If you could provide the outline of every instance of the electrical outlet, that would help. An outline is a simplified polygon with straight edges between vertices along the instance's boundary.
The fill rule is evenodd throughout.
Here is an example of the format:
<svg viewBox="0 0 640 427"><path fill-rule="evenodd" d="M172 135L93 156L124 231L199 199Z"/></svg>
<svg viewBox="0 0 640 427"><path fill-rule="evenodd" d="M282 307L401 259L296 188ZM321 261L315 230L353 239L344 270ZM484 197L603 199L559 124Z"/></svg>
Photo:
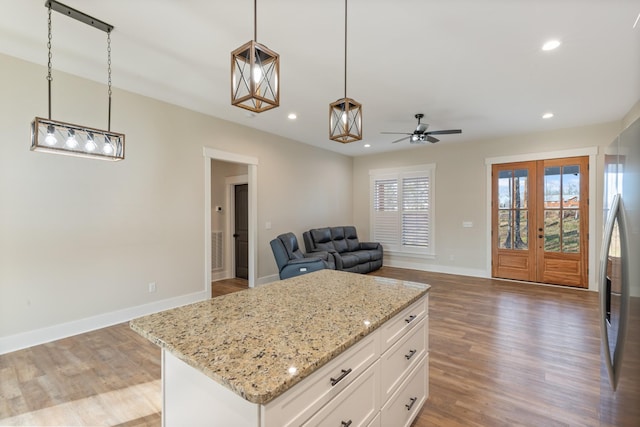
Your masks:
<svg viewBox="0 0 640 427"><path fill-rule="evenodd" d="M154 282L152 282L148 284L148 292L151 293L156 292L156 283Z"/></svg>

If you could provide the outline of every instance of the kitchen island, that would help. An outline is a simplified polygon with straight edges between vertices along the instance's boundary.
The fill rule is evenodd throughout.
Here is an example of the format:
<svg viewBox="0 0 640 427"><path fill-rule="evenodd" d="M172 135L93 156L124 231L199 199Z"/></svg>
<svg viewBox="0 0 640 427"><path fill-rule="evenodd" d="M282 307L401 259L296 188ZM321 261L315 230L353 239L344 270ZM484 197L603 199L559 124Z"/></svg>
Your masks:
<svg viewBox="0 0 640 427"><path fill-rule="evenodd" d="M330 270L316 272L135 319L130 324L132 329L162 348L163 425L250 426L254 427L315 425L360 426L401 426L410 424L428 396L428 297L429 285Z"/></svg>

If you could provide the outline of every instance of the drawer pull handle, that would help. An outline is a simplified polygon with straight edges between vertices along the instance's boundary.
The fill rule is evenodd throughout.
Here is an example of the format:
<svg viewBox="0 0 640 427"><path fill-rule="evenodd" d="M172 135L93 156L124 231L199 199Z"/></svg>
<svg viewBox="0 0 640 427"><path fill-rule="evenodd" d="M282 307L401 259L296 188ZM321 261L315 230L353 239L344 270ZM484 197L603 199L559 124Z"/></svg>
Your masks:
<svg viewBox="0 0 640 427"><path fill-rule="evenodd" d="M409 412L417 400L417 397L415 397L410 399L410 403L405 405L405 406Z"/></svg>
<svg viewBox="0 0 640 427"><path fill-rule="evenodd" d="M345 421L341 421L341 427L348 427L352 424L352 420L350 420L346 422Z"/></svg>
<svg viewBox="0 0 640 427"><path fill-rule="evenodd" d="M346 370L342 369L341 371L341 375L337 378L330 378L331 384L333 386L337 385L340 381L344 379L346 376L352 372L352 369L350 368Z"/></svg>
<svg viewBox="0 0 640 427"><path fill-rule="evenodd" d="M405 357L408 361L409 360L416 354L417 350L415 349L411 350L410 351L407 355L406 353Z"/></svg>
<svg viewBox="0 0 640 427"><path fill-rule="evenodd" d="M415 321L416 316L417 315L411 315L406 319L405 320L406 323L411 323L414 319Z"/></svg>

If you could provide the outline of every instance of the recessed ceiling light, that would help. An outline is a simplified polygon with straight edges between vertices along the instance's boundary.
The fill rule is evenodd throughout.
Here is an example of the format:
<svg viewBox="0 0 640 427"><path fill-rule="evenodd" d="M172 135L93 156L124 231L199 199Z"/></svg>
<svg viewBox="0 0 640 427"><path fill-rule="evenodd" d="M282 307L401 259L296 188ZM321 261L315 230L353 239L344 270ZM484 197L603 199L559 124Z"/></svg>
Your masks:
<svg viewBox="0 0 640 427"><path fill-rule="evenodd" d="M294 120L298 117L297 116L295 113L290 113L288 116L288 119L293 120Z"/></svg>
<svg viewBox="0 0 640 427"><path fill-rule="evenodd" d="M543 44L542 49L542 50L547 51L553 50L560 46L561 42L557 40L550 40Z"/></svg>
<svg viewBox="0 0 640 427"><path fill-rule="evenodd" d="M368 148L372 146L369 144L364 144L364 147L367 148Z"/></svg>
<svg viewBox="0 0 640 427"><path fill-rule="evenodd" d="M544 119L549 119L555 116L554 115L554 114L550 112L548 112L542 115L543 120Z"/></svg>

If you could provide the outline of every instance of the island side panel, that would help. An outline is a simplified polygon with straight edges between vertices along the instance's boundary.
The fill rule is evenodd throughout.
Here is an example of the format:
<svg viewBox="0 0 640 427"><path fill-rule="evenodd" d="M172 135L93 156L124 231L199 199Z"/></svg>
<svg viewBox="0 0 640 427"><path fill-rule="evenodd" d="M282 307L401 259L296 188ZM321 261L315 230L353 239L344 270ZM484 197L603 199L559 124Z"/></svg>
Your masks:
<svg viewBox="0 0 640 427"><path fill-rule="evenodd" d="M162 382L163 394L162 427L193 426L227 427L231 426L244 427L259 427L259 405L248 401L213 380L198 370L190 366L163 348L162 353Z"/></svg>

